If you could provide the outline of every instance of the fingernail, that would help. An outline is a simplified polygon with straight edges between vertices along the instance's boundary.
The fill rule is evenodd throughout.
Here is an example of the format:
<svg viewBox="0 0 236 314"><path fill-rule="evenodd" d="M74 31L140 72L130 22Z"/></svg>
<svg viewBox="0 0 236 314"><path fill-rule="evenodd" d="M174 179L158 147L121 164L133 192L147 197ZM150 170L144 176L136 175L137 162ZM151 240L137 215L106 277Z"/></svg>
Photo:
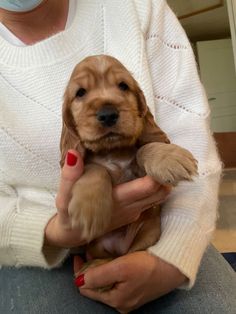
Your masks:
<svg viewBox="0 0 236 314"><path fill-rule="evenodd" d="M84 274L82 274L78 276L74 281L75 285L78 287L80 287L84 285L85 283L84 278Z"/></svg>
<svg viewBox="0 0 236 314"><path fill-rule="evenodd" d="M67 155L67 160L66 158L67 165L72 166L74 166L76 164L77 160L77 156L70 152L68 152Z"/></svg>

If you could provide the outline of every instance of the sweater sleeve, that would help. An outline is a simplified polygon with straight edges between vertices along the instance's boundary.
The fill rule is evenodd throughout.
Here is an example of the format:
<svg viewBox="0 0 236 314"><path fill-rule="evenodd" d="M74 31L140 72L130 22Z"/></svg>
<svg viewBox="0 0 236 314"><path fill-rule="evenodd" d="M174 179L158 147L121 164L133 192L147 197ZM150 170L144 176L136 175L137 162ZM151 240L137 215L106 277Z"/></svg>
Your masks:
<svg viewBox="0 0 236 314"><path fill-rule="evenodd" d="M161 238L157 244L149 248L149 252L159 257L178 268L189 280L183 288L191 288L195 281L197 272L204 252L210 241L215 225L217 215L218 189L221 171L221 165L209 126L209 111L208 104L204 89L200 81L192 48L183 29L175 16L166 3L162 1L153 1L153 5L149 29L146 35L146 45L148 62L152 79L155 102L155 115L158 124L168 135L171 142L188 149L198 161L198 177L192 182L182 182L174 189L162 209L162 233Z"/></svg>
<svg viewBox="0 0 236 314"><path fill-rule="evenodd" d="M27 200L26 198L20 197L14 188L1 182L0 183L0 266L36 266L46 268L51 268L60 265L66 256L67 256L68 250L46 246L44 246L44 230L48 222L53 215L55 215L55 208L50 208L42 204Z"/></svg>

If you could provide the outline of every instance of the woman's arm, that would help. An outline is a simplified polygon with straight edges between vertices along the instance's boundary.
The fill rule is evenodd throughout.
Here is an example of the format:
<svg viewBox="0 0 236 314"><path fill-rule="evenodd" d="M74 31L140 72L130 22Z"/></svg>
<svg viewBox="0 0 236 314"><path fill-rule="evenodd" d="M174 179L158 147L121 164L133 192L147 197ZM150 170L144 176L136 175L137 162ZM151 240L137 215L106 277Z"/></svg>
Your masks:
<svg viewBox="0 0 236 314"><path fill-rule="evenodd" d="M0 265L13 266L37 266L45 268L50 268L56 266L61 263L67 254L67 250L59 248L54 248L50 246L44 248L44 230L48 222L55 213L55 208L48 208L44 205L35 203L19 197L14 189L1 182L0 187Z"/></svg>
<svg viewBox="0 0 236 314"><path fill-rule="evenodd" d="M156 117L158 124L167 134L171 142L179 145L189 150L198 161L199 176L192 182L181 183L177 188L173 189L172 193L162 210L162 235L160 241L148 251L178 268L184 274L189 278L188 288L193 285L202 256L211 238L212 233L215 227L218 188L221 171L221 166L209 126L209 109L205 92L200 82L193 52L185 33L177 19L164 1L152 1L153 5L150 26L146 35L147 55L153 82L153 87L156 106Z"/></svg>

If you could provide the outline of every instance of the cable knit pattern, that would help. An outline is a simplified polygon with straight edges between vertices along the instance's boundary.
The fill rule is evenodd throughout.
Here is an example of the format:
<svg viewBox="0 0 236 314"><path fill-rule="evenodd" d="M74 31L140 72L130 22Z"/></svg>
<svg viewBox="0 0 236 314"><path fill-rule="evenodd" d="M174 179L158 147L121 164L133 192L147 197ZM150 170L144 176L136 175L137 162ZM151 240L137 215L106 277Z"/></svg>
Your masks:
<svg viewBox="0 0 236 314"><path fill-rule="evenodd" d="M174 190L162 210L162 235L160 241L148 250L151 254L156 255L179 268L190 279L185 287L189 288L193 285L201 259L215 226L218 186L221 170L221 166L208 124L209 112L206 95L199 79L193 53L185 33L174 15L164 0L103 1L81 0L77 4L77 10L71 26L66 30L32 46L16 48L0 37L0 225L0 264L17 266L30 265L48 268L58 266L68 254L68 250L44 247L44 229L48 221L56 212L54 201L59 179L59 144L61 128L61 109L63 93L73 67L87 55L108 54L119 59L130 71L139 83L143 90L149 106L161 128L167 133L171 141L190 150L199 162L199 177L191 183L182 183Z"/></svg>

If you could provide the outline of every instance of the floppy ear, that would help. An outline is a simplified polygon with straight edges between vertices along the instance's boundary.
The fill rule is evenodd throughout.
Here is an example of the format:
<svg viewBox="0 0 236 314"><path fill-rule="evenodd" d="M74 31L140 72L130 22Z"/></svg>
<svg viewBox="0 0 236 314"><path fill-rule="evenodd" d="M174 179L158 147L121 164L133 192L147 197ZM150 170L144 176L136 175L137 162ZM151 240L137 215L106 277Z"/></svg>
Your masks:
<svg viewBox="0 0 236 314"><path fill-rule="evenodd" d="M146 115L148 108L147 106L145 97L142 91L139 87L137 83L136 83L137 85L136 90L136 94L138 105L138 107L141 117L144 117Z"/></svg>
<svg viewBox="0 0 236 314"><path fill-rule="evenodd" d="M69 107L70 101L68 96L66 92L65 94L64 99L62 116L63 120L62 130L60 143L61 157L60 163L61 167L63 166L65 161L66 155L69 149L73 149L77 150L81 155L83 159L85 155L85 149L81 142L78 134L76 130L75 123Z"/></svg>
<svg viewBox="0 0 236 314"><path fill-rule="evenodd" d="M147 105L145 97L142 91L137 84L136 94L140 113L143 118L143 125L144 127L142 132L138 140L138 145L141 146L145 145L145 144L153 142L157 142L170 143L170 142L166 134L159 128L155 122L154 118L149 109Z"/></svg>
<svg viewBox="0 0 236 314"><path fill-rule="evenodd" d="M170 142L167 136L157 125L152 114L151 113L147 105L146 104L147 111L143 119L144 123L143 131L142 132L138 140L138 145L141 146L142 146L148 143L155 142L160 142L169 144Z"/></svg>

